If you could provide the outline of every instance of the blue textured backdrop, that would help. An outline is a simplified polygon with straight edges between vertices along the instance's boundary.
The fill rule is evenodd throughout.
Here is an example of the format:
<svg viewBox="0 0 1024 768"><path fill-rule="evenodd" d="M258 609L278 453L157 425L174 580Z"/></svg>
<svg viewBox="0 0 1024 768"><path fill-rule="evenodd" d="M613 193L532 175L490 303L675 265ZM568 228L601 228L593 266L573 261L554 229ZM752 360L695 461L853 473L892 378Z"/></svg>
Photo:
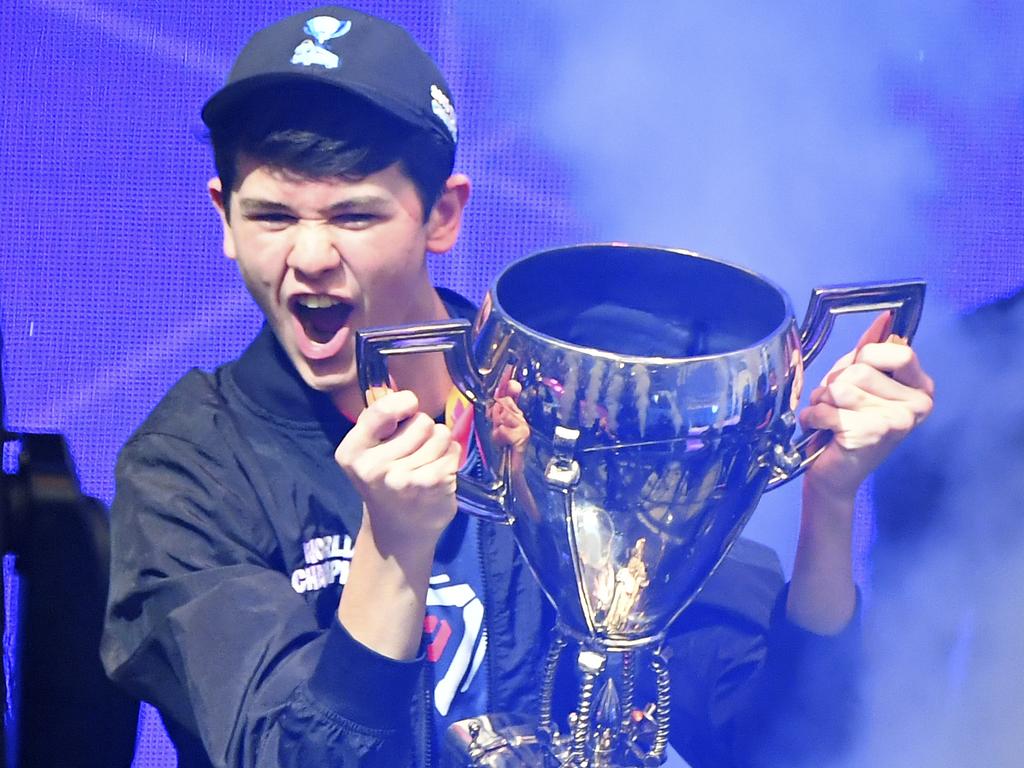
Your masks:
<svg viewBox="0 0 1024 768"><path fill-rule="evenodd" d="M465 236L455 252L433 262L437 280L479 298L502 263L544 246L590 239L628 240L693 248L763 271L790 291L799 312L813 284L920 274L930 281L929 318L974 307L1024 284L1022 257L1024 6L1010 0L885 3L643 3L438 0L424 4L391 0L360 5L408 26L449 75L462 125L459 164L476 182ZM98 0L15 0L0 28L0 212L0 302L10 427L67 434L87 493L110 501L115 451L160 395L190 366L213 366L241 349L260 321L230 263L220 256L218 226L203 189L212 167L197 111L251 31L306 4L277 1L129 4ZM749 529L790 557L796 525L794 493L787 489L766 500ZM152 768L175 764L151 712L144 719L136 765ZM869 497L859 523L862 548L871 540Z"/></svg>

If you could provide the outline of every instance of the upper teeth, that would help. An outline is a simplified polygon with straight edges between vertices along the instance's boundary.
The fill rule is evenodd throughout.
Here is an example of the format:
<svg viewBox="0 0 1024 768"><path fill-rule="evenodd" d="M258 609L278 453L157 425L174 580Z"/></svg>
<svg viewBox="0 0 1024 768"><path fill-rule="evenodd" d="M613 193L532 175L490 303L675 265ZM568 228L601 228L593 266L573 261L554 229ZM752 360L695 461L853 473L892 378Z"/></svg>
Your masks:
<svg viewBox="0 0 1024 768"><path fill-rule="evenodd" d="M341 300L330 296L302 296L297 299L298 304L305 308L312 309L328 308L341 303Z"/></svg>

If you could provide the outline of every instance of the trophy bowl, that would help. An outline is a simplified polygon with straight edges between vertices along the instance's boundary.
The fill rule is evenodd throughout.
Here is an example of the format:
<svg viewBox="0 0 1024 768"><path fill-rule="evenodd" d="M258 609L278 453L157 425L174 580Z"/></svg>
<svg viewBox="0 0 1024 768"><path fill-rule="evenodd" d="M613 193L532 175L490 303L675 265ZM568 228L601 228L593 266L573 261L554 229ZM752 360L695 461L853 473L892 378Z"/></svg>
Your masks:
<svg viewBox="0 0 1024 768"><path fill-rule="evenodd" d="M520 727L488 728L488 717L455 729L471 765L656 765L663 760L668 734L668 673L658 649L671 622L689 605L739 535L763 493L799 475L828 442L827 432L794 436L804 369L820 350L838 313L892 310L892 334L909 342L920 318L925 286L919 281L836 286L814 290L803 325L798 327L788 296L768 279L748 270L687 251L619 244L596 244L550 249L511 263L497 277L472 324L461 320L360 331L357 348L362 389L386 385L389 356L444 351L451 378L474 408L474 426L483 472L459 477L458 497L463 511L512 526L516 541L558 617L557 635L549 658L535 739ZM581 692L567 735L559 734L549 712L555 665L566 643L577 644ZM634 712L633 658L638 652L648 659L658 683L648 734L642 737ZM517 381L517 397L509 400L509 378ZM609 654L622 654L623 663L607 664Z"/></svg>

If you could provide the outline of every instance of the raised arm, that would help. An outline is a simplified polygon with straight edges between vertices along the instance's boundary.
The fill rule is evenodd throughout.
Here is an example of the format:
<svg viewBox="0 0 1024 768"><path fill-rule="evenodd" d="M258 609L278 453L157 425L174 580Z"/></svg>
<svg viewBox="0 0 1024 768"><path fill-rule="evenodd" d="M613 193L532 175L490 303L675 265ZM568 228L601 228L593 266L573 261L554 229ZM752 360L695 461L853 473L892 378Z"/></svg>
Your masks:
<svg viewBox="0 0 1024 768"><path fill-rule="evenodd" d="M853 617L856 601L851 548L855 497L861 484L903 438L932 411L934 385L911 348L897 340L888 340L889 316L887 312L876 319L861 338L855 349L840 359L811 394L810 405L799 415L803 427L827 429L833 433L833 440L805 475L800 532L787 604L787 617L799 626L819 634L838 634Z"/></svg>
<svg viewBox="0 0 1024 768"><path fill-rule="evenodd" d="M394 659L411 659L416 655L422 632L427 591L436 543L456 511L455 492L460 450L449 429L418 410L419 402L411 390L386 394L364 410L336 452L336 460L350 478L364 501L362 524L355 545L349 577L338 607L338 619L354 638L379 653Z"/></svg>

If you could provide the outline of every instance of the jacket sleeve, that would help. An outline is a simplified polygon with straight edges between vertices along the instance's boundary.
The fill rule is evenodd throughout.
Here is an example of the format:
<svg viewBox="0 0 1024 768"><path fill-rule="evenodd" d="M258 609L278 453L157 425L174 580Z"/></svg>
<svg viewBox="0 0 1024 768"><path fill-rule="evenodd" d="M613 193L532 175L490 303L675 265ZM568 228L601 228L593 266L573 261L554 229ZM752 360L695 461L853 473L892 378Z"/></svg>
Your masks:
<svg viewBox="0 0 1024 768"><path fill-rule="evenodd" d="M707 766L727 768L797 768L829 764L845 751L859 722L859 685L862 668L862 641L858 611L844 632L827 638L802 629L788 620L785 610L787 591L779 571L771 576L764 567L731 567L710 589L711 597L697 604L688 631L671 635L667 649L672 677L673 711L672 745L696 768Z"/></svg>
<svg viewBox="0 0 1024 768"><path fill-rule="evenodd" d="M324 765L406 765L411 763L411 701L419 679L421 661L401 662L385 658L358 644L334 618L326 629L319 626L313 608L291 588L265 509L230 452L204 449L178 436L148 433L129 442L119 456L116 495L112 508L112 579L102 651L107 673L131 692L157 706L172 732L183 731L201 742L213 765L234 768Z"/></svg>

